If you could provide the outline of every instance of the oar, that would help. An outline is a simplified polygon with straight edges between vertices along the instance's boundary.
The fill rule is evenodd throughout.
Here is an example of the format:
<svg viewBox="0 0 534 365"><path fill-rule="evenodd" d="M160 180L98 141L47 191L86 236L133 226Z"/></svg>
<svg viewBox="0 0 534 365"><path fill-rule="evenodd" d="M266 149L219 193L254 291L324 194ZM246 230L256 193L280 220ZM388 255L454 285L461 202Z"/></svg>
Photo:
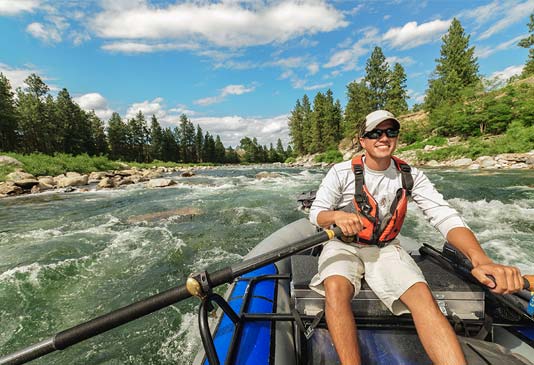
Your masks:
<svg viewBox="0 0 534 365"><path fill-rule="evenodd" d="M325 230L281 248L235 264L212 273L202 272L196 276L188 278L186 284L181 285L111 312L60 332L49 338L13 353L0 358L0 365L10 365L23 364L57 350L62 350L70 346L151 313L195 295L202 296L205 291L223 284L228 283L241 276L258 268L275 262L315 246L340 235L341 231L338 227L331 230Z"/></svg>
<svg viewBox="0 0 534 365"><path fill-rule="evenodd" d="M452 252L450 248L445 247L444 251L449 250L447 254L449 256L453 256L454 258L447 257L430 245L425 244L418 250L423 254L430 256L442 264L447 264L451 266L463 276L467 278L471 281L480 285L485 289L489 289L484 285L482 284L470 273L473 268L469 260L465 259L456 251ZM529 302L516 295L503 295L495 294L490 292L496 300L500 302L520 315L524 318L534 322L534 318L532 315ZM526 290L534 291L534 275L523 276L523 285ZM490 277L494 282L496 280L490 276Z"/></svg>

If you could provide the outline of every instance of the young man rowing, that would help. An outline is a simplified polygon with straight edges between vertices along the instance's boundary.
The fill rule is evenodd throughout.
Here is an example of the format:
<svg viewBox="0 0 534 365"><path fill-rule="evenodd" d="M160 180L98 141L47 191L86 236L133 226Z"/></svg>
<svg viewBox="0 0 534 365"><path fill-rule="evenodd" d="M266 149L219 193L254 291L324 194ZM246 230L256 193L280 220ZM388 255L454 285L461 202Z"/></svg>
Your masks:
<svg viewBox="0 0 534 365"><path fill-rule="evenodd" d="M409 195L433 226L445 237L447 241L461 251L473 263L473 276L496 293L507 294L521 290L523 282L518 268L496 264L486 255L473 233L422 172L393 157L399 133L400 123L389 111L379 110L368 114L359 141L366 154L333 166L322 182L310 211L310 221L320 227L339 226L347 238L345 242L336 239L325 244L319 260L319 272L311 281L310 288L326 296L325 312L327 324L338 355L343 365L361 364L355 320L351 308L351 300L360 291L360 283L363 276L370 287L385 305L396 315L411 312L418 335L428 355L434 364L461 365L466 363L461 347L451 326L436 304L421 271L407 252L402 249L397 238L405 216ZM495 279L495 283L486 276L491 274Z"/></svg>

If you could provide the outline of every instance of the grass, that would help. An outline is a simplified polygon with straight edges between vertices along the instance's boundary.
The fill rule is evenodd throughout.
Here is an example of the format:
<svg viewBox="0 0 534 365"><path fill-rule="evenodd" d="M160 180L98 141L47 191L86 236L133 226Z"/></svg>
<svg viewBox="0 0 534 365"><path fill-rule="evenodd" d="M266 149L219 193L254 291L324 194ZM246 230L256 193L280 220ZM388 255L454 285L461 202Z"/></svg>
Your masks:
<svg viewBox="0 0 534 365"><path fill-rule="evenodd" d="M402 152L410 150L421 149L423 149L426 145L437 146L439 147L444 145L447 143L447 139L444 137L439 136L435 136L424 140L413 143L398 149L398 152Z"/></svg>

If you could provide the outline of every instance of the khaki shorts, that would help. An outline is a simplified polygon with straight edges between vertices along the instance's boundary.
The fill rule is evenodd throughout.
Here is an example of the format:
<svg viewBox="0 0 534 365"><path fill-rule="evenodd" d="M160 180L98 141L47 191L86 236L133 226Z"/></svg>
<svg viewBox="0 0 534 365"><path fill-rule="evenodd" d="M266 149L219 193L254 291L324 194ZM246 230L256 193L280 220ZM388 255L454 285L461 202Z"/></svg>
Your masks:
<svg viewBox="0 0 534 365"><path fill-rule="evenodd" d="M330 240L324 247L319 259L319 272L311 279L310 288L324 296L325 292L323 282L328 276L339 275L347 278L354 285L354 297L359 293L361 286L361 279L365 274L365 279L369 286L378 297L394 315L400 315L409 312L408 308L399 300L400 296L415 283L426 281L420 269L407 252L397 244L393 243L383 248L375 246L346 244L338 240Z"/></svg>

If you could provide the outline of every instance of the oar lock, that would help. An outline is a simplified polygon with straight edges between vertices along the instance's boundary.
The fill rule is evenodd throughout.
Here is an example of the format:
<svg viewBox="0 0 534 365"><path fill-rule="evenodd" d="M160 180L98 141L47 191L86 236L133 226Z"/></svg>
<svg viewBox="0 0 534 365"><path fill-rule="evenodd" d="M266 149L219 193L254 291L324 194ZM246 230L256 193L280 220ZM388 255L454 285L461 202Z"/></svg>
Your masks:
<svg viewBox="0 0 534 365"><path fill-rule="evenodd" d="M211 288L212 288L207 271L198 272L190 274L186 282L186 288L189 293L193 296L195 296L202 300L211 293Z"/></svg>

